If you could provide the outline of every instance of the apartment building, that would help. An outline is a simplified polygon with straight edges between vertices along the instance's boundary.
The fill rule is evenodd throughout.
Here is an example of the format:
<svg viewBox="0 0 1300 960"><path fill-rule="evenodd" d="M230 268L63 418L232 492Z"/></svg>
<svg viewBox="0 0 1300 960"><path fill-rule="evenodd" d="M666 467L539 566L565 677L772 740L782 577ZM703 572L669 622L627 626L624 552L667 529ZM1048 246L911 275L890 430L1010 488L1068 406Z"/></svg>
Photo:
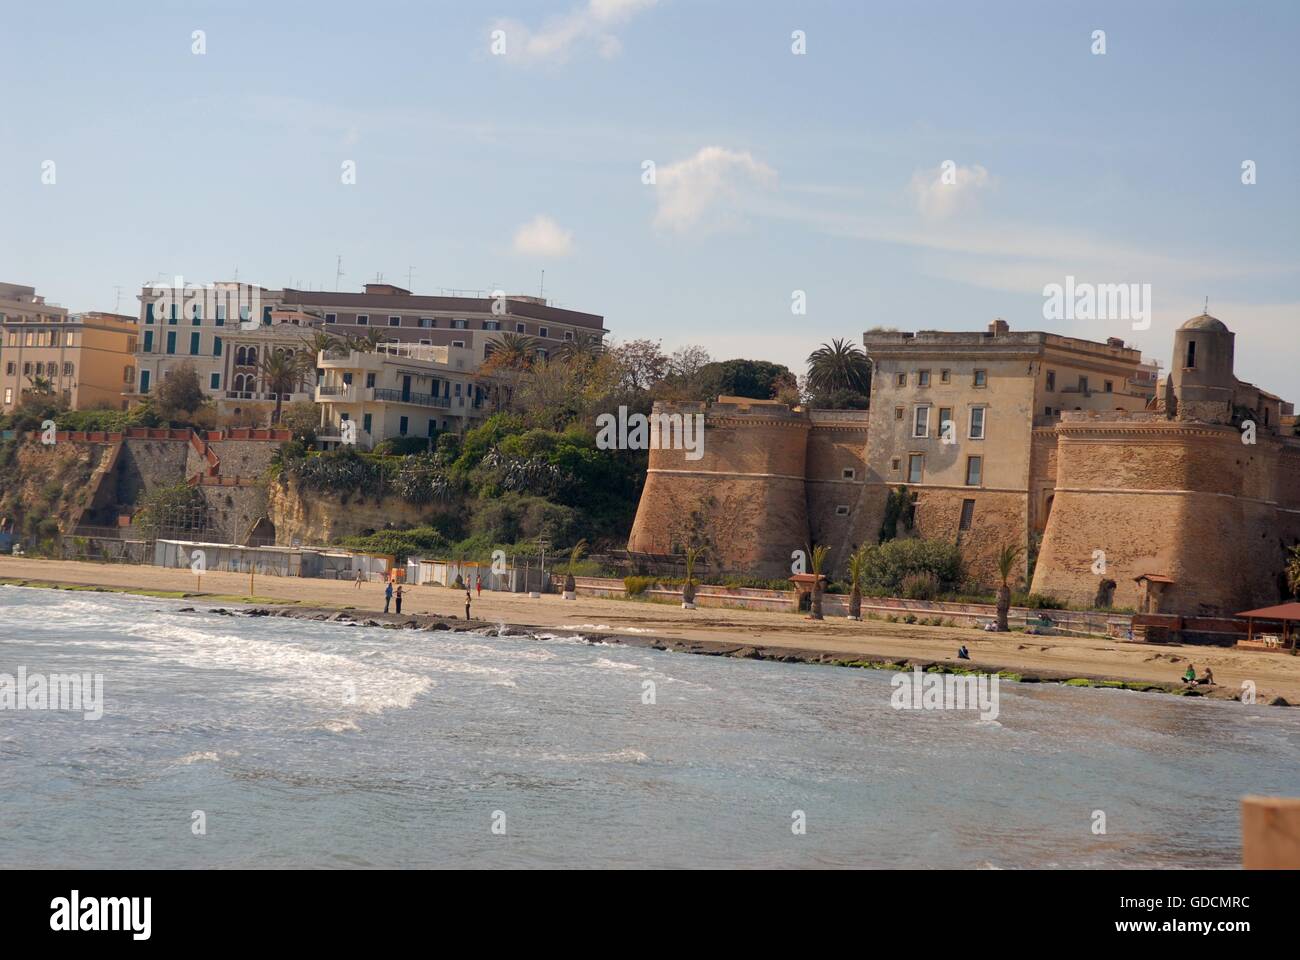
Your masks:
<svg viewBox="0 0 1300 960"><path fill-rule="evenodd" d="M137 357L138 381L126 394L135 400L145 395L182 362L193 363L203 386L223 415L269 415L276 398L260 376L259 361L270 351L301 351L314 333L321 331L341 339L379 332L385 343L442 348L472 374L492 351L492 341L508 331L534 337L541 357L581 336L600 338L606 333L601 316L557 308L533 297L439 297L414 295L402 288L382 283L366 284L362 293L279 290L234 282L201 285L145 285L140 295L140 338ZM313 384L307 379L284 402L313 398ZM453 414L436 419L458 424L463 418Z"/></svg>
<svg viewBox="0 0 1300 960"><path fill-rule="evenodd" d="M341 336L361 336L378 329L388 340L430 346L442 346L468 350L478 365L490 354L492 341L507 332L529 336L535 340L541 357L581 337L602 338L607 333L601 316L550 306L541 298L513 295L496 298L488 296L422 296L387 283L368 283L363 293L281 290L282 304L319 317L323 329Z"/></svg>
<svg viewBox="0 0 1300 960"><path fill-rule="evenodd" d="M0 410L9 413L18 405L24 391L38 388L51 390L73 409L126 408L122 392L133 385L136 374L137 327L132 317L102 312L69 313L64 308L50 304L30 286L0 282Z"/></svg>
<svg viewBox="0 0 1300 960"><path fill-rule="evenodd" d="M401 437L432 437L443 431L461 432L485 414L483 388L475 381L476 358L467 347L392 343L380 344L374 352L347 350L320 352L316 362L322 376L314 391L321 415L318 443L327 449L350 443L365 451L384 440Z"/></svg>

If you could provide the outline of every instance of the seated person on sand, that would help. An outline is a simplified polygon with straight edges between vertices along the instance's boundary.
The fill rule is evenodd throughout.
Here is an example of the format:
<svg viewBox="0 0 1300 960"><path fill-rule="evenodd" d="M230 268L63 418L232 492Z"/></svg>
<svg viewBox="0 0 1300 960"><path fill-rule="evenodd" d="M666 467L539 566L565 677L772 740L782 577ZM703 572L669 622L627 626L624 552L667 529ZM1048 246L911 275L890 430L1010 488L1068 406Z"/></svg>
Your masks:
<svg viewBox="0 0 1300 960"><path fill-rule="evenodd" d="M969 660L970 658L968 650L966 646L962 645L959 649L957 655L959 659Z"/></svg>
<svg viewBox="0 0 1300 960"><path fill-rule="evenodd" d="M1216 685L1213 676L1211 669L1207 666L1204 675L1197 682L1202 685Z"/></svg>
<svg viewBox="0 0 1300 960"><path fill-rule="evenodd" d="M1195 685L1197 680L1194 665L1189 663L1189 665L1182 678L1183 683Z"/></svg>

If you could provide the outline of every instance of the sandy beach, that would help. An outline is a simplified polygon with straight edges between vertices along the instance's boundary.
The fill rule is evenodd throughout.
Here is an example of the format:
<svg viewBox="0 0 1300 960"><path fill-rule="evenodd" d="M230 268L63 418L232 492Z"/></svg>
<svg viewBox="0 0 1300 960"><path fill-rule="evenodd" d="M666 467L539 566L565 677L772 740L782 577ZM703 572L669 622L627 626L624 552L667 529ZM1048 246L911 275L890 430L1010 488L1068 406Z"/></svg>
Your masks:
<svg viewBox="0 0 1300 960"><path fill-rule="evenodd" d="M986 633L975 629L920 626L869 620L858 623L833 617L817 623L797 614L725 609L685 610L663 603L581 597L569 602L554 594L539 598L486 591L472 604L472 618L493 623L618 635L687 650L693 643L712 652L738 647L779 655L796 651L808 659L881 660L917 659L957 665L956 649L965 643L976 667L1061 679L1070 677L1175 684L1190 661L1200 673L1210 666L1219 685L1209 695L1234 698L1248 679L1256 685L1258 702L1267 703L1279 696L1292 705L1300 702L1300 657L1218 647L1121 643L1109 639ZM256 577L251 597L248 575L207 572L200 582L186 571L154 567L0 557L0 580L19 580L120 590L176 592L212 605L248 602L264 605L291 603L317 608L354 608L357 615L383 610L383 585L298 578ZM464 620L464 592L436 586L405 587L403 612Z"/></svg>

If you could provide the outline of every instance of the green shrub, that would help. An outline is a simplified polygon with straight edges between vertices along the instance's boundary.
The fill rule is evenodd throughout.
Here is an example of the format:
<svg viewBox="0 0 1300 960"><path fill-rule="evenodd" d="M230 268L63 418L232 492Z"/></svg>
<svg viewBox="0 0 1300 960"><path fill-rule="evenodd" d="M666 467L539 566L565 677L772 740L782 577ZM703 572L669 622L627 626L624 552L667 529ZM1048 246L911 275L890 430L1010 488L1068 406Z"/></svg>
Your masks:
<svg viewBox="0 0 1300 960"><path fill-rule="evenodd" d="M903 588L904 581L909 575L924 574L932 575L936 584L934 593L951 588L955 584L961 582L962 564L960 551L956 544L938 540L905 539L889 541L868 547L865 577L865 592L882 591L889 595L898 596Z"/></svg>
<svg viewBox="0 0 1300 960"><path fill-rule="evenodd" d="M902 597L913 600L932 601L939 592L939 584L938 577L932 572L927 570L905 574L900 585L900 590Z"/></svg>
<svg viewBox="0 0 1300 960"><path fill-rule="evenodd" d="M647 589L656 583L655 577L641 576L628 576L624 578L625 590L628 596L634 596L642 594Z"/></svg>

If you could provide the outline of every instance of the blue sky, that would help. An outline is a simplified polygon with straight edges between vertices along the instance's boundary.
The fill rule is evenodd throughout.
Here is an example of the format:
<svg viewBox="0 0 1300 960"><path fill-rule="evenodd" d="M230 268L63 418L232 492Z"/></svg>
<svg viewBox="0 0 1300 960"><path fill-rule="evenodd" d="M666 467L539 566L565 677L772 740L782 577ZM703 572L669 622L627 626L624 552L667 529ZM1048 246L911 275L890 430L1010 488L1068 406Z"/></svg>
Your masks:
<svg viewBox="0 0 1300 960"><path fill-rule="evenodd" d="M1293 2L977 3L740 2L736 0L484 0L474 3L54 3L7 8L0 73L6 121L0 135L0 280L27 283L71 309L114 309L119 284L126 313L141 283L180 274L194 281L240 278L269 286L334 287L336 255L343 256L345 290L381 274L420 293L450 288L536 293L545 269L545 294L561 305L604 314L615 338L703 344L718 358L750 355L796 368L819 342L882 324L905 329L979 329L999 315L1015 329L1047 329L1095 339L1121 335L1167 364L1174 328L1210 298L1210 311L1238 331L1238 375L1295 400L1300 267L1299 5ZM1155 322L1141 333L1127 321L1044 321L1042 287L1070 276L1093 283L1151 283ZM793 291L806 291L807 315L791 315ZM1257 183L1241 184L1242 161L1256 162ZM938 184L943 162L954 164L957 184ZM356 162L356 184L340 183L343 162ZM805 31L806 54L792 54L792 31ZM505 31L505 55L492 53L493 30ZM206 54L193 54L193 30L205 31ZM1106 32L1106 54L1091 53L1096 29ZM44 161L55 161L55 184L41 183ZM656 184L642 183L644 161L655 162Z"/></svg>

